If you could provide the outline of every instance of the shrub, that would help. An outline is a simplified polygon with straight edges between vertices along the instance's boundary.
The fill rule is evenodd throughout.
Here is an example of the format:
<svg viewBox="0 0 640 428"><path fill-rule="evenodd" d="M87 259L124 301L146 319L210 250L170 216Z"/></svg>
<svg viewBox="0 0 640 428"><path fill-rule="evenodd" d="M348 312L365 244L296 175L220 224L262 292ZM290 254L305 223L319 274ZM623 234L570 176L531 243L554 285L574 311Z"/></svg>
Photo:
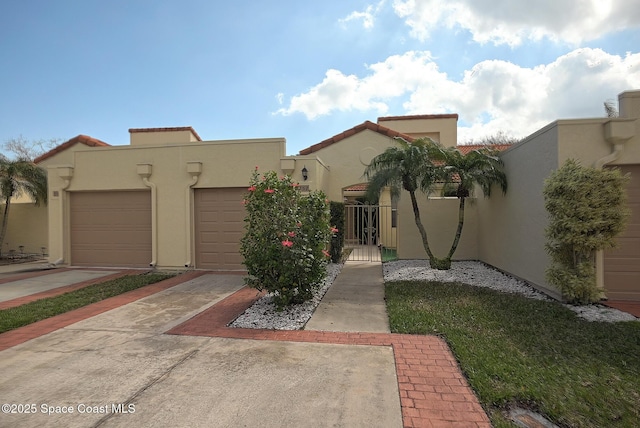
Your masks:
<svg viewBox="0 0 640 428"><path fill-rule="evenodd" d="M629 213L625 206L625 197L624 186L627 179L618 170L608 169L599 170L581 166L574 160L568 160L563 166L548 177L544 187L545 207L549 214L549 224L546 230L547 243L546 248L552 259L551 265L547 270L547 280L561 290L564 299L570 303L587 304L598 301L601 297L602 291L597 286L596 280L595 257L597 251L612 248L616 245L615 237L623 230Z"/></svg>
<svg viewBox="0 0 640 428"><path fill-rule="evenodd" d="M329 254L326 249L331 232L327 202L322 192L311 192L308 196L304 196L296 189L297 185L289 176L279 177L272 171L260 176L256 168L252 176L249 189L244 202L247 210L245 221L246 232L241 241L241 250L248 273L246 284L259 290L266 290L272 294L274 303L280 309L287 305L304 302L312 297L312 291L321 284L326 275L326 265Z"/></svg>
<svg viewBox="0 0 640 428"><path fill-rule="evenodd" d="M330 201L330 224L336 226L334 227L338 230L331 238L330 254L332 263L339 263L342 261L342 257L344 245L344 235L345 213L345 204L341 202Z"/></svg>

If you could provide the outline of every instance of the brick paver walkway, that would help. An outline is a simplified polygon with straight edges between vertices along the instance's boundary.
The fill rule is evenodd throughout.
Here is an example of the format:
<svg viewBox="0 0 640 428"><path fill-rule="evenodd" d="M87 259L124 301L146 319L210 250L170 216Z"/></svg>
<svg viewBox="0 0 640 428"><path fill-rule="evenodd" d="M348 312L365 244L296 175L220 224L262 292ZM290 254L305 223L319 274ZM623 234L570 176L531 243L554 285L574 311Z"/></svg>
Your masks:
<svg viewBox="0 0 640 428"><path fill-rule="evenodd" d="M299 330L288 331L228 328L227 324L259 298L255 290L243 288L190 320L166 332L170 334L245 339L304 342L356 345L391 346L394 353L404 427L491 427L490 421L469 386L447 344L440 338L433 336L375 333L349 333ZM0 351L115 308L119 307L211 272L197 271L187 273L47 319L7 332L0 334ZM69 286L75 289L88 285L83 282ZM111 275L98 280L111 279ZM85 282L95 283L96 279Z"/></svg>

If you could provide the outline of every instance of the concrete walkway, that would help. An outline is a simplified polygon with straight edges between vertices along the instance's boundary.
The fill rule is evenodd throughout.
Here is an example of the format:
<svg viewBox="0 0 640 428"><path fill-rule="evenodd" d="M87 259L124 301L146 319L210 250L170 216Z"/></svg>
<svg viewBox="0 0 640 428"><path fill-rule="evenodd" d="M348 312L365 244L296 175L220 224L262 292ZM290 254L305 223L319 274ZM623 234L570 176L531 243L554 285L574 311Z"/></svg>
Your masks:
<svg viewBox="0 0 640 428"><path fill-rule="evenodd" d="M311 318L305 326L305 330L317 330L347 332L369 332L390 333L384 297L384 284L381 263L357 262L347 262L331 287L327 292Z"/></svg>
<svg viewBox="0 0 640 428"><path fill-rule="evenodd" d="M257 298L256 290L243 288L242 276L192 272L0 335L0 395L4 404L35 404L36 413L0 413L0 426L40 427L155 426L225 427L230 426L370 427L451 426L490 427L489 421L467 383L447 345L438 337L388 334L384 332L294 331L234 329L225 326ZM328 293L325 307L345 307L363 291L346 281L337 281L333 296ZM381 265L363 266L348 264L339 277L359 276L382 277ZM382 281L368 281L378 291L377 300L371 297L369 305L350 304L360 314L379 311ZM311 320L320 325L333 309L315 313ZM334 327L348 330L348 316Z"/></svg>

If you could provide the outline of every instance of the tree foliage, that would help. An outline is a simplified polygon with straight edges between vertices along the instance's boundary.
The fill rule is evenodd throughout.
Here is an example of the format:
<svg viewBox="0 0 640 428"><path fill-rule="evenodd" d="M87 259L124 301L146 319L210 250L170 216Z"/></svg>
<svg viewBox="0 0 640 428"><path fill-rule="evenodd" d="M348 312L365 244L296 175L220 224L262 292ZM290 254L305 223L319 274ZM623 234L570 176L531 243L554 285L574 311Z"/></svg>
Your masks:
<svg viewBox="0 0 640 428"><path fill-rule="evenodd" d="M0 153L0 213L1 217L0 232L0 253L7 232L9 215L12 198L25 194L31 197L36 206L47 203L47 177L45 171L33 163L33 160L54 145L58 140L45 141L41 140L30 142L21 136L20 137L8 140L2 145L4 152L14 154L12 158Z"/></svg>
<svg viewBox="0 0 640 428"><path fill-rule="evenodd" d="M375 157L365 171L365 176L369 180L367 190L367 200L377 200L379 195L384 188L389 188L391 193L392 197L398 197L403 189L410 194L415 223L420 233L423 245L432 267L439 261L434 255L429 245L427 232L422 223L417 199L416 192L430 193L436 180L436 169L430 159L435 143L429 138L418 139L410 143L403 139L397 138L398 146L390 147L381 154Z"/></svg>
<svg viewBox="0 0 640 428"><path fill-rule="evenodd" d="M510 145L518 143L523 140L513 136L503 131L500 131L495 134L490 135L476 139L470 139L463 142L462 145L482 145L486 146L499 145Z"/></svg>
<svg viewBox="0 0 640 428"><path fill-rule="evenodd" d="M3 151L8 154L10 153L14 155L13 157L20 159L27 159L32 161L60 143L61 139L37 140L30 141L21 136L7 140L3 145Z"/></svg>
<svg viewBox="0 0 640 428"><path fill-rule="evenodd" d="M451 258L455 252L460 240L464 224L465 203L467 198L473 195L474 189L479 186L485 197L490 197L493 185L499 185L504 195L507 190L507 179L503 169L503 162L498 155L498 151L487 146L464 155L454 147L446 148L439 147L439 150L434 152L433 157L438 163L438 179L444 183L443 192L447 192L447 188L453 188L459 201L459 209L458 224L455 236L449 251L443 263L450 266Z"/></svg>
<svg viewBox="0 0 640 428"><path fill-rule="evenodd" d="M34 164L30 159L20 158L13 160L8 159L4 155L0 155L0 206L2 222L0 228L0 248L2 248L8 226L8 221L11 203L12 198L25 194L30 196L36 205L47 204L47 179L46 172L41 168Z"/></svg>
<svg viewBox="0 0 640 428"><path fill-rule="evenodd" d="M615 169L605 169L599 170L582 166L576 160L568 160L563 166L548 177L544 187L545 208L549 214L549 224L546 230L547 243L546 248L551 258L551 264L547 271L547 280L561 291L564 299L571 303L586 304L596 302L601 298L602 290L598 289L596 282L595 257L597 251L615 247L617 237L624 229L629 213L626 204L625 184L628 179Z"/></svg>
<svg viewBox="0 0 640 428"><path fill-rule="evenodd" d="M248 276L245 280L248 285L259 290L266 290L272 293L274 303L280 309L287 305L304 302L312 297L313 290L318 287L326 276L326 266L329 255L327 248L331 234L337 230L329 226L329 210L325 195L321 192L311 192L305 197L296 189L297 185L289 176L279 177L272 171L260 175L256 169L253 174L245 200L247 215L245 219L245 234L241 240L241 253L248 271Z"/></svg>
<svg viewBox="0 0 640 428"><path fill-rule="evenodd" d="M492 186L497 183L506 193L507 182L502 167L502 162L496 151L486 148L464 155L455 148L445 148L429 138L421 138L410 143L402 139L397 139L399 146L389 148L372 160L364 174L369 180L367 197L374 200L385 187L390 188L392 196L399 196L401 189L409 192L416 225L422 238L423 246L429 259L431 267L438 269L450 269L451 259L457 248L464 224L464 211L466 198L471 195L475 186L479 184L486 197L490 196ZM429 245L427 232L422 222L416 192L431 193L436 185L455 185L456 195L460 201L459 206L458 227L450 250L444 258L439 258L434 255Z"/></svg>
<svg viewBox="0 0 640 428"><path fill-rule="evenodd" d="M342 261L342 257L344 245L345 210L345 204L341 202L331 201L330 204L330 224L334 226L338 231L332 234L330 249L331 261L334 263L339 263Z"/></svg>

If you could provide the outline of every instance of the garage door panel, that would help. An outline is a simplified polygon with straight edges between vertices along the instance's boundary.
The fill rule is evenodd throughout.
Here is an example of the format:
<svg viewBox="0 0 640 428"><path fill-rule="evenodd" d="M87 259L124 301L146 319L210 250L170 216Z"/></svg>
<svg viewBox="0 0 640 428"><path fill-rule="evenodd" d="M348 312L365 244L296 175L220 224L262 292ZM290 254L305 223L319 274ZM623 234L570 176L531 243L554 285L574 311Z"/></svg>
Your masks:
<svg viewBox="0 0 640 428"><path fill-rule="evenodd" d="M149 191L139 192L114 191L116 192L92 192L72 193L70 198L71 250L71 261L72 265L102 266L146 267L151 260L151 196Z"/></svg>
<svg viewBox="0 0 640 428"><path fill-rule="evenodd" d="M626 228L617 240L618 248L605 251L605 259L604 280L608 298L616 300L633 300L640 301L640 165L626 165L620 167L623 173L629 173L632 177L626 188L628 200L628 206L631 212Z"/></svg>
<svg viewBox="0 0 640 428"><path fill-rule="evenodd" d="M241 239L244 232L244 224L245 210L242 202L245 188L216 188L214 189L195 189L194 194L196 259L196 267L204 269L229 270L244 270L243 260L239 252Z"/></svg>

